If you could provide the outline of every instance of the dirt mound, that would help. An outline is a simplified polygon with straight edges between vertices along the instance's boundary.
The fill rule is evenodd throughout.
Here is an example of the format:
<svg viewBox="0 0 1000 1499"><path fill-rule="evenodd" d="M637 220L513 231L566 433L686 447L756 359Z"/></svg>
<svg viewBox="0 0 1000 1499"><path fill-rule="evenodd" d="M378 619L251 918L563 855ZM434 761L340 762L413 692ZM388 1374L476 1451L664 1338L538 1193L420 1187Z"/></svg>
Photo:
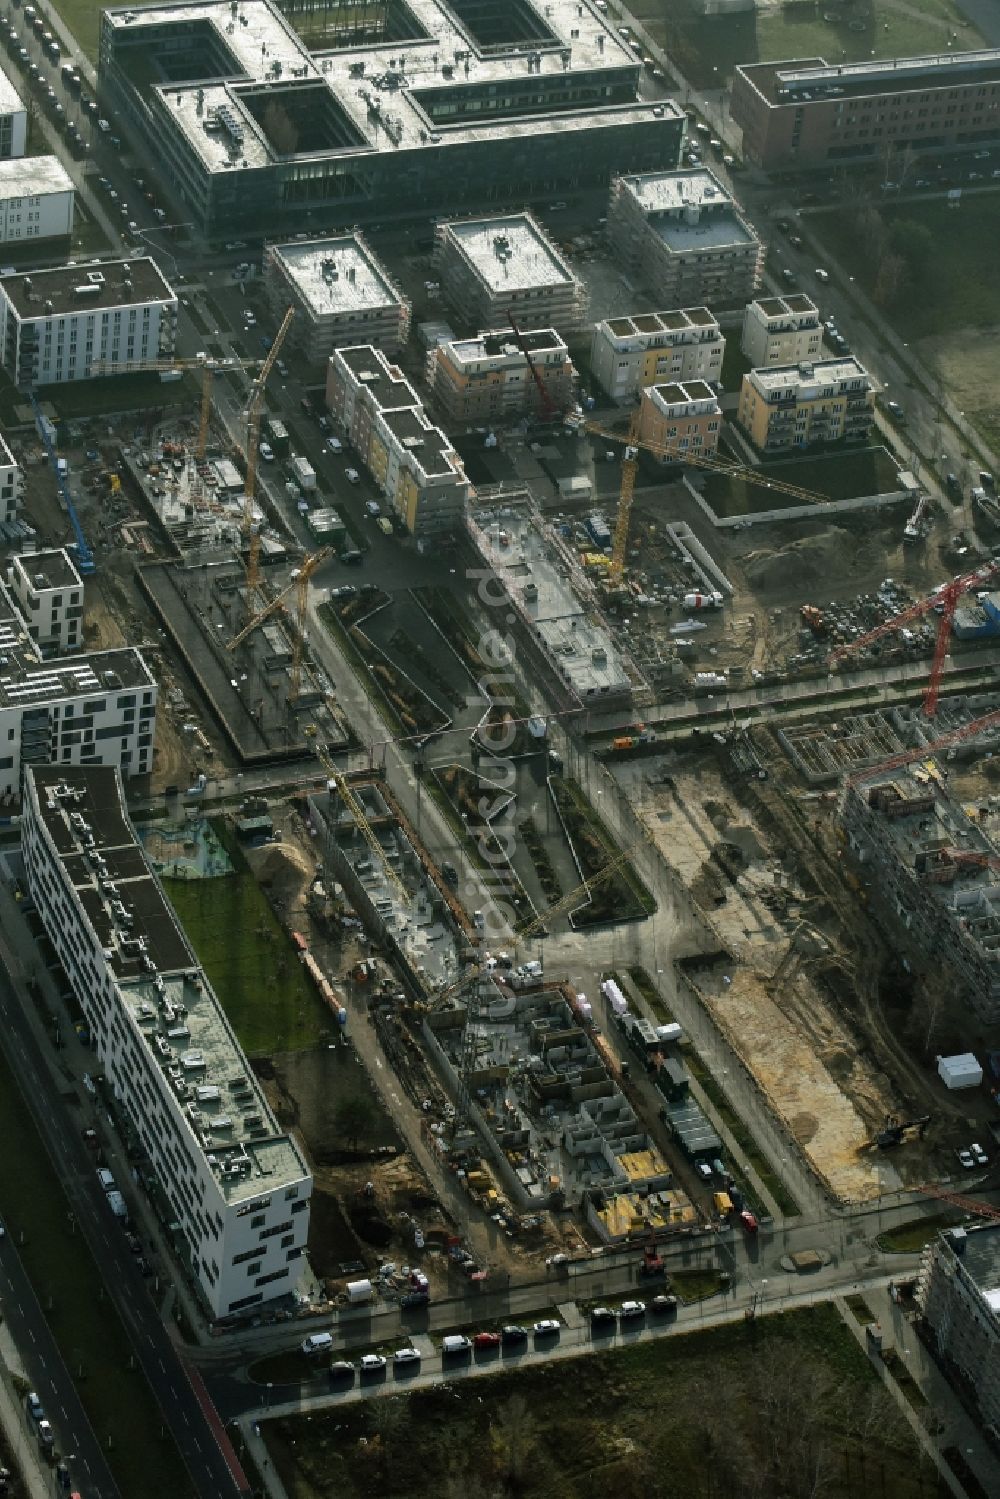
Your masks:
<svg viewBox="0 0 1000 1499"><path fill-rule="evenodd" d="M846 551L853 550L854 543L848 535L838 528L828 527L810 536L801 537L776 550L756 550L750 553L743 564L748 584L757 590L786 589L791 578L795 580L796 587L804 588L811 583L818 583L843 571Z"/></svg>
<svg viewBox="0 0 1000 1499"><path fill-rule="evenodd" d="M293 904L301 898L314 873L314 866L303 851L291 844L271 845L249 851L247 856L256 878L262 887L269 892L272 900L286 904Z"/></svg>

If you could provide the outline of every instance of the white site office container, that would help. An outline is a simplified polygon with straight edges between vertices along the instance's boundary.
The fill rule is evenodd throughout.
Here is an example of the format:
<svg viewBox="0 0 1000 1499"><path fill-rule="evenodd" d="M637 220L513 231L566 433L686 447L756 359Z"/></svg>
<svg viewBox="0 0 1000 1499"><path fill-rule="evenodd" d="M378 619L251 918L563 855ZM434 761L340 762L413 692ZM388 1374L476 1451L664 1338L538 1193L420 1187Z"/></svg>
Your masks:
<svg viewBox="0 0 1000 1499"><path fill-rule="evenodd" d="M947 1088L954 1090L979 1086L983 1080L983 1071L974 1054L966 1053L945 1057L941 1056L937 1058L939 1075Z"/></svg>

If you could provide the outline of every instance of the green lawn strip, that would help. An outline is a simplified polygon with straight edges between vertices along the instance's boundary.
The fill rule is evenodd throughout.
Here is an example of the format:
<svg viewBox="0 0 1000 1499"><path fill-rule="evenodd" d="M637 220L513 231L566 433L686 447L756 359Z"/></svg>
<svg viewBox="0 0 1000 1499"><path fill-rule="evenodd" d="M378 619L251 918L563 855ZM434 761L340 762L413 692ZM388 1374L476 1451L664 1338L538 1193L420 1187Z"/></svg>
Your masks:
<svg viewBox="0 0 1000 1499"><path fill-rule="evenodd" d="M67 420L81 419L132 410L147 413L157 407L182 405L189 409L197 407L198 391L195 382L186 374L182 379L162 381L156 373L135 372L86 381L80 380L68 384L39 387L36 398L42 403L51 403L60 418Z"/></svg>
<svg viewBox="0 0 1000 1499"><path fill-rule="evenodd" d="M862 1295L856 1294L845 1297L845 1303L855 1318L863 1328L877 1321L877 1319Z"/></svg>
<svg viewBox="0 0 1000 1499"><path fill-rule="evenodd" d="M424 789L438 805L471 861L488 879L487 883L494 897L502 907L511 902L515 912L515 931L536 921L538 914L513 866L503 853L501 846L494 839L493 844L497 851L497 858L494 862L487 858L480 845L494 838L488 828L481 828L474 837L463 822L452 800L433 773L423 778Z"/></svg>
<svg viewBox="0 0 1000 1499"><path fill-rule="evenodd" d="M78 1393L99 1443L108 1448L106 1456L123 1495L143 1495L150 1499L183 1499L193 1493L179 1453L170 1438L158 1434L165 1429L162 1416L144 1377L135 1369L130 1342L105 1292L101 1276L81 1235L70 1231L68 1204L4 1058L0 1058L0 1136L4 1143L4 1162L0 1178L0 1209L66 1364L77 1382ZM110 1232L120 1231L109 1215Z"/></svg>
<svg viewBox="0 0 1000 1499"><path fill-rule="evenodd" d="M642 1495L690 1494L693 1499L743 1491L739 1475L753 1472L761 1493L801 1495L814 1491L808 1476L820 1454L824 1496L839 1499L865 1492L864 1460L878 1473L879 1499L910 1499L938 1494L932 1475L919 1469L913 1436L851 1333L830 1305L656 1339L561 1361L503 1363L504 1372L339 1407L323 1415L275 1420L264 1427L269 1453L291 1499L362 1499L440 1499L444 1495L518 1495L520 1499L636 1499Z"/></svg>
<svg viewBox="0 0 1000 1499"><path fill-rule="evenodd" d="M943 1229L954 1226L961 1219L957 1214L940 1214L917 1219L886 1230L878 1235L877 1242L881 1251L889 1253L913 1253L922 1249L936 1237Z"/></svg>
<svg viewBox="0 0 1000 1499"><path fill-rule="evenodd" d="M298 961L287 931L282 927L221 818L211 820L235 867L235 873L207 879L185 880L163 879L165 891L245 1051L252 1056L306 1048L334 1030L334 1023Z"/></svg>
<svg viewBox="0 0 1000 1499"><path fill-rule="evenodd" d="M728 1277L724 1277L719 1271L712 1269L690 1269L670 1273L670 1289L685 1304L693 1304L719 1294L728 1282Z"/></svg>
<svg viewBox="0 0 1000 1499"><path fill-rule="evenodd" d="M602 846L609 862L619 856L622 852L609 830L579 784L570 777L552 775L550 780L559 800L559 789L563 788L569 800L580 816L584 824ZM601 880L594 891L593 904L600 904L602 896L618 887L625 886L642 913L652 915L657 909L656 899L641 878L630 860L625 860L607 880ZM585 908L574 913L580 925L586 925ZM603 865L586 875L589 880L599 879ZM630 912L618 911L616 919L623 919ZM576 848L577 856L583 861L581 850ZM568 827L571 838L574 830Z"/></svg>
<svg viewBox="0 0 1000 1499"><path fill-rule="evenodd" d="M398 735L405 732L392 706L381 691L373 692L372 678L363 658L339 618L332 604L324 603L317 611L320 619L324 626L337 642L348 664L364 690L366 695L392 735Z"/></svg>
<svg viewBox="0 0 1000 1499"><path fill-rule="evenodd" d="M783 1216L792 1217L801 1215L801 1209L796 1200L770 1163L722 1087L716 1080L689 1039L681 1044L685 1062L732 1136L745 1159L750 1164ZM675 1020L644 968L634 966L628 970L630 978L663 1025Z"/></svg>

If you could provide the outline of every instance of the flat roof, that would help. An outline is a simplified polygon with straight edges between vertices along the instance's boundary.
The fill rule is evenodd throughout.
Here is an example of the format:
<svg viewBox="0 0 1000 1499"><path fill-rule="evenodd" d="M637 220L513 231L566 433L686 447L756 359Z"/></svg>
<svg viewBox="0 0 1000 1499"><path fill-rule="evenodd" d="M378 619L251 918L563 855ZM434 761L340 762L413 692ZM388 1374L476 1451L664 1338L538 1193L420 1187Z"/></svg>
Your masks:
<svg viewBox="0 0 1000 1499"><path fill-rule="evenodd" d="M967 1274L987 1300L995 1313L1000 1313L1000 1224L992 1223L979 1226L966 1226L964 1230L964 1249L959 1258ZM946 1232L943 1236L947 1242L948 1237Z"/></svg>
<svg viewBox="0 0 1000 1499"><path fill-rule="evenodd" d="M119 985L119 995L133 1022L168 1076L189 1129L203 1149L228 1201L259 1196L267 1185L309 1174L296 1144L280 1130L220 1004L193 953L137 839L126 809L120 775L114 767L64 766L28 767L25 772L35 786L41 817ZM234 1172L231 1165L238 1155L250 1156L250 1165Z"/></svg>
<svg viewBox="0 0 1000 1499"><path fill-rule="evenodd" d="M387 273L358 233L341 236L268 245L267 252L279 263L310 314L316 319L353 312L370 312L403 305L403 299L394 287Z"/></svg>
<svg viewBox="0 0 1000 1499"><path fill-rule="evenodd" d="M605 320L599 325L615 338L632 337L648 338L665 333L683 333L696 330L719 329L718 319L705 307L696 307L663 311L616 316Z"/></svg>
<svg viewBox="0 0 1000 1499"><path fill-rule="evenodd" d="M134 647L124 647L101 652L83 653L41 661L36 646L27 633L26 623L5 585L0 581L0 669L0 708L30 708L63 701L68 698L97 698L108 693L155 687L155 680L139 650Z"/></svg>
<svg viewBox="0 0 1000 1499"><path fill-rule="evenodd" d="M385 424L423 472L430 477L453 476L465 483L464 469L450 439L444 432L426 419L422 420L423 406L418 408L410 407L384 413Z"/></svg>
<svg viewBox="0 0 1000 1499"><path fill-rule="evenodd" d="M29 583L46 589L67 588L82 588L82 581L76 568L65 549L61 548L33 553L23 553L11 558L12 564L22 572Z"/></svg>
<svg viewBox="0 0 1000 1499"><path fill-rule="evenodd" d="M695 379L684 383L678 382L660 382L647 387L643 393L656 401L662 407L670 407L705 402L710 403L711 408L716 411L720 409L717 394L704 380Z"/></svg>
<svg viewBox="0 0 1000 1499"><path fill-rule="evenodd" d="M829 64L821 57L742 65L739 69L768 101L775 105L829 101L836 98L905 93L920 89L971 86L1000 81L1000 49L981 49L973 51L921 55L853 63Z"/></svg>
<svg viewBox="0 0 1000 1499"><path fill-rule="evenodd" d="M98 309L175 300L175 294L151 257L139 256L132 259L86 262L27 272L16 271L0 276L0 287L20 320L32 320ZM52 306L51 312L45 307L50 301ZM84 292L83 287L94 288Z"/></svg>
<svg viewBox="0 0 1000 1499"><path fill-rule="evenodd" d="M694 207L721 209L733 206L733 199L718 178L708 168L698 167L692 169L624 175L620 179L645 214L671 213Z"/></svg>
<svg viewBox="0 0 1000 1499"><path fill-rule="evenodd" d="M783 390L797 390L861 378L869 382L869 376L866 369L855 356L849 355L815 362L775 367L764 367L751 370L746 378L765 394Z"/></svg>
<svg viewBox="0 0 1000 1499"><path fill-rule="evenodd" d="M490 290L519 291L561 285L569 286L576 283L575 277L548 237L530 213L521 213L488 218L448 221L443 224L444 233L457 247L480 282Z"/></svg>
<svg viewBox="0 0 1000 1499"><path fill-rule="evenodd" d="M14 196L40 195L75 191L74 182L58 157L54 155L31 156L0 160L0 200Z"/></svg>
<svg viewBox="0 0 1000 1499"><path fill-rule="evenodd" d="M567 349L565 341L557 331L551 328L527 330L520 330L516 336L511 328L484 332L473 338L449 340L445 345L461 363L507 356L525 361L524 349L533 354L554 351L565 354Z"/></svg>
<svg viewBox="0 0 1000 1499"><path fill-rule="evenodd" d="M793 293L786 296L778 295L757 298L750 306L757 308L767 319L781 318L793 315L812 314L818 318L818 310L816 305L806 294Z"/></svg>
<svg viewBox="0 0 1000 1499"><path fill-rule="evenodd" d="M25 111L25 105L20 95L6 72L0 67L0 114L9 114Z"/></svg>
<svg viewBox="0 0 1000 1499"><path fill-rule="evenodd" d="M421 405L420 399L413 387L396 366L388 362L382 352L371 345L365 344L337 350L331 358L343 361L354 377L370 391L375 402L383 412Z"/></svg>

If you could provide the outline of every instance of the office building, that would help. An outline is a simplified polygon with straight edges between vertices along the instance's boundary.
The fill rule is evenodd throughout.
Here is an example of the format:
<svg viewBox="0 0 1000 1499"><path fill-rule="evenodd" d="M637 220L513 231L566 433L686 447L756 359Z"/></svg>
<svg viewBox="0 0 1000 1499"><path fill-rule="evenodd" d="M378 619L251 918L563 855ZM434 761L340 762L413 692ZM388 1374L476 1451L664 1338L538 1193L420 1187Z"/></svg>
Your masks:
<svg viewBox="0 0 1000 1499"><path fill-rule="evenodd" d="M814 361L819 357L822 349L823 331L817 307L808 296L798 293L779 296L758 297L746 307L743 320L741 349L754 368L766 368L773 365L782 366Z"/></svg>
<svg viewBox="0 0 1000 1499"><path fill-rule="evenodd" d="M734 70L730 116L742 131L745 158L766 171L847 167L855 162L877 164L891 181L893 153L983 149L1000 141L1000 48L830 65L820 58L743 65Z"/></svg>
<svg viewBox="0 0 1000 1499"><path fill-rule="evenodd" d="M64 548L12 556L9 563L8 580L11 592L26 622L31 640L36 643L43 657L67 655L82 648L84 635L82 630L84 585L75 565Z"/></svg>
<svg viewBox="0 0 1000 1499"><path fill-rule="evenodd" d="M344 224L382 222L387 215L423 218L461 211L515 192L521 200L609 182L614 170L658 170L678 164L685 115L673 100L641 98L641 61L593 0L379 0L333 0L322 8L297 0L241 0L235 11L228 0L104 10L101 20L98 98L153 161L177 200L177 215L206 236L332 232ZM326 29L315 51L295 31L316 35L318 19Z"/></svg>
<svg viewBox="0 0 1000 1499"><path fill-rule="evenodd" d="M21 503L23 478L21 469L15 460L4 437L0 433L0 522L8 523L15 519Z"/></svg>
<svg viewBox="0 0 1000 1499"><path fill-rule="evenodd" d="M712 383L720 381L726 342L716 318L705 306L613 317L595 324L591 347L591 372L613 402L630 403L645 386L662 381L704 380Z"/></svg>
<svg viewBox="0 0 1000 1499"><path fill-rule="evenodd" d="M980 1424L993 1443L1000 1437L1000 1223L983 1223L976 1226L948 1228L937 1235L924 1251L916 1292L917 1305L946 1372L976 1408Z"/></svg>
<svg viewBox="0 0 1000 1499"><path fill-rule="evenodd" d="M853 355L794 365L752 370L743 376L738 407L738 422L758 451L768 454L818 443L867 441L874 423L874 393L868 372Z"/></svg>
<svg viewBox="0 0 1000 1499"><path fill-rule="evenodd" d="M688 170L616 177L611 187L607 231L609 242L624 270L641 278L669 306L708 304L714 307L741 306L755 294L763 273L764 247L718 179L707 169L700 167Z"/></svg>
<svg viewBox="0 0 1000 1499"><path fill-rule="evenodd" d="M307 1239L312 1180L300 1149L278 1124L204 971L199 967L128 818L121 775L114 767L29 766L24 777L22 846L28 889L86 1020L101 1069L150 1162L183 1246L183 1259L214 1318L242 1311L293 1291Z"/></svg>
<svg viewBox="0 0 1000 1499"><path fill-rule="evenodd" d="M509 329L512 316L523 329L554 328L565 334L581 326L585 320L587 295L585 285L574 275L561 254L530 212L438 223L435 236L435 263L444 297L457 316L476 329Z"/></svg>
<svg viewBox="0 0 1000 1499"><path fill-rule="evenodd" d="M671 456L713 457L717 451L722 418L721 410L716 392L706 382L697 380L685 382L660 382L647 387L642 392L639 413L639 439L654 448L664 450L660 461L668 462Z"/></svg>
<svg viewBox="0 0 1000 1499"><path fill-rule="evenodd" d="M26 106L6 73L0 68L0 159L23 157L26 149L27 135L27 113Z"/></svg>
<svg viewBox="0 0 1000 1499"><path fill-rule="evenodd" d="M22 387L88 379L97 374L121 374L140 363L173 354L178 300L155 263L147 256L127 260L96 262L23 272L14 270L0 275L0 359L13 382Z"/></svg>
<svg viewBox="0 0 1000 1499"><path fill-rule="evenodd" d="M289 331L289 348L298 352L310 363L325 363L335 348L367 343L395 355L407 341L410 323L410 305L371 250L361 233L357 232L321 239L267 245L264 255L264 275L272 310L279 319L290 305L296 308L297 315Z"/></svg>
<svg viewBox="0 0 1000 1499"><path fill-rule="evenodd" d="M15 244L25 240L68 237L73 231L75 192L72 180L57 156L37 156L0 160L0 243Z"/></svg>
<svg viewBox="0 0 1000 1499"><path fill-rule="evenodd" d="M342 425L361 460L387 500L392 516L418 537L453 531L461 524L470 488L462 463L446 434L430 421L417 394L397 366L390 363L383 351L367 346L337 350L329 360L326 392L327 406Z"/></svg>
<svg viewBox="0 0 1000 1499"><path fill-rule="evenodd" d="M427 382L449 423L500 423L527 415L564 413L573 406L576 372L563 339L553 328L526 330L517 335L509 328L471 338L444 341L430 351L427 361Z"/></svg>
<svg viewBox="0 0 1000 1499"><path fill-rule="evenodd" d="M963 806L950 797L939 766L930 757L918 767L881 773L854 786L848 781L841 803L841 821L851 854L865 873L870 907L896 943L900 955L916 969L927 962L951 980L948 1002L959 995L966 996L980 1019L990 1025L1000 1019L1000 882L997 877L1000 851L979 823L969 818Z"/></svg>

